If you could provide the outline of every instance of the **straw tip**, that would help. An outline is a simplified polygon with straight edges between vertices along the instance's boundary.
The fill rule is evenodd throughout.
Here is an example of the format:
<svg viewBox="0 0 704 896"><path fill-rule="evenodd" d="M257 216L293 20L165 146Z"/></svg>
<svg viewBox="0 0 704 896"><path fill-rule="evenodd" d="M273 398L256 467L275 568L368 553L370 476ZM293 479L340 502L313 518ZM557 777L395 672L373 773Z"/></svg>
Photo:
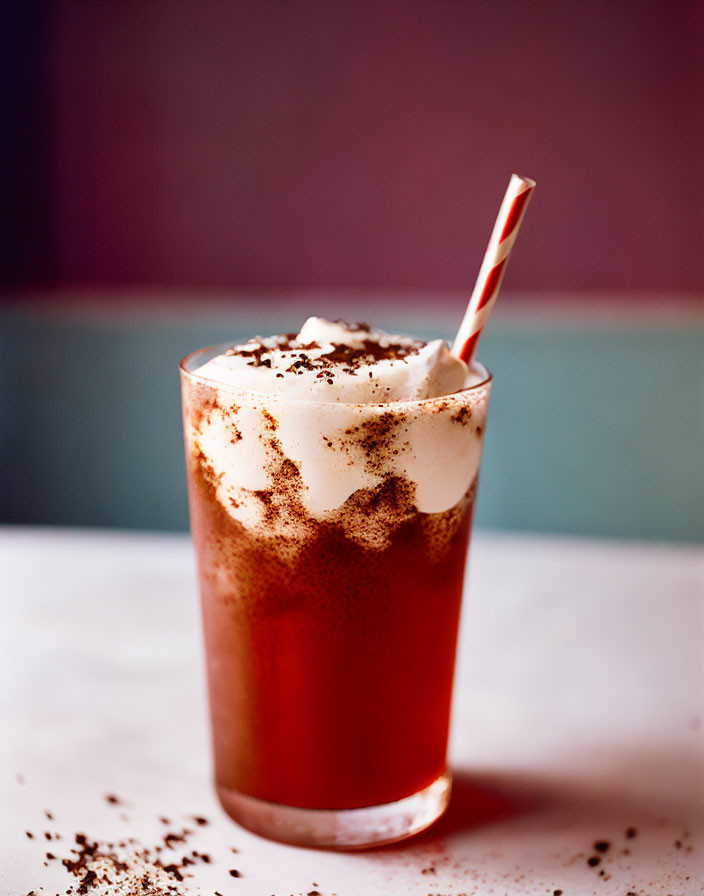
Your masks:
<svg viewBox="0 0 704 896"><path fill-rule="evenodd" d="M511 178L514 182L518 181L527 188L532 189L536 187L536 183L533 179L520 175L516 172L512 172Z"/></svg>

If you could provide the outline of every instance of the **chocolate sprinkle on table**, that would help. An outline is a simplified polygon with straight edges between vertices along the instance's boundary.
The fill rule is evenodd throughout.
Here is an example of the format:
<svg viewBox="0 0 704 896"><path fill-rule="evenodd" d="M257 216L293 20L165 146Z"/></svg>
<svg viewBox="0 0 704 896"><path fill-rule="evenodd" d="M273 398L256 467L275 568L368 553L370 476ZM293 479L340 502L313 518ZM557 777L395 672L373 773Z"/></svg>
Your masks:
<svg viewBox="0 0 704 896"><path fill-rule="evenodd" d="M594 849L599 852L606 852L609 848L611 844L607 841L602 840L594 842L593 846Z"/></svg>

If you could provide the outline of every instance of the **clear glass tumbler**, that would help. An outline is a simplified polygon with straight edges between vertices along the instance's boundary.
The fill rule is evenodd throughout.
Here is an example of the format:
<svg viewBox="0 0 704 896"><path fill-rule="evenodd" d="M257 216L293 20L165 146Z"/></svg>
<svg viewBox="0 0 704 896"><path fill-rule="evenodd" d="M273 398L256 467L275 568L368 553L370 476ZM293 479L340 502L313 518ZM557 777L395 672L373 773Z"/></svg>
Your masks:
<svg viewBox="0 0 704 896"><path fill-rule="evenodd" d="M191 524L199 571L217 791L225 810L242 825L264 836L290 843L331 848L357 848L401 840L431 825L447 807L452 783L446 760L456 645L466 559L490 389L490 375L476 363L480 384L442 398L363 405L294 400L248 392L198 376L197 369L224 348L217 346L189 355L180 363ZM340 488L340 503L334 507L315 506L320 483Z"/></svg>

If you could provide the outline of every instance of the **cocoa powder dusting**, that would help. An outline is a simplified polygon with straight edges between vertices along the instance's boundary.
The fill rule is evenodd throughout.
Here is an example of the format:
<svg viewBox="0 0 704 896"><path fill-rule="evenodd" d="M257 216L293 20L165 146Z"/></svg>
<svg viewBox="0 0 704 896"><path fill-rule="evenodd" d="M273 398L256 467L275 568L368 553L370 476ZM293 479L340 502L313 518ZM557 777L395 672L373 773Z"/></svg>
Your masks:
<svg viewBox="0 0 704 896"><path fill-rule="evenodd" d="M367 468L370 472L376 470L384 464L387 458L385 456L396 429L405 421L403 415L386 411L377 417L372 417L364 421L359 428L359 433L353 435L353 440L363 452Z"/></svg>
<svg viewBox="0 0 704 896"><path fill-rule="evenodd" d="M200 447L196 447L194 451L193 458L194 464L198 467L200 474L210 485L215 486L222 477L222 473L218 474L214 467Z"/></svg>
<svg viewBox="0 0 704 896"><path fill-rule="evenodd" d="M451 421L464 426L470 422L472 415L472 411L470 407L466 405L462 405L457 411L457 412L450 417Z"/></svg>
<svg viewBox="0 0 704 896"><path fill-rule="evenodd" d="M178 854L195 832L185 826L165 833L160 842L145 845L133 837L114 842L95 839L80 831L74 835L67 855L60 856L53 852L45 852L46 864L58 862L75 882L64 890L65 896L90 896L90 894L119 893L125 896L187 896L191 894L206 895L202 887L194 888L187 881L194 876L193 870L200 864L210 864L213 860L209 854L193 849L189 855ZM198 827L209 825L208 819L200 815L192 817ZM105 800L112 805L119 805L122 801L109 794ZM164 817L160 817L161 823L171 823ZM54 839L62 839L57 833Z"/></svg>
<svg viewBox="0 0 704 896"><path fill-rule="evenodd" d="M279 428L279 424L275 417L266 409L262 409L262 414L266 422L266 429L271 432L275 432Z"/></svg>
<svg viewBox="0 0 704 896"><path fill-rule="evenodd" d="M242 346L233 346L225 351L225 356L238 356L244 358L248 367L271 367L275 356L282 356L291 363L285 368L286 373L296 375L306 371L321 371L318 375L327 377L329 383L334 377L336 367L354 376L360 366L387 360L403 360L427 344L419 340L410 340L402 342L386 339L381 343L371 338L363 339L360 345L353 346L334 342L330 351L313 357L307 352L319 349L320 345L316 341L304 343L298 341L296 334L285 334L265 341L259 336ZM371 333L371 329L367 323L351 323L335 321L350 332L360 334Z"/></svg>
<svg viewBox="0 0 704 896"><path fill-rule="evenodd" d="M345 344L333 344L332 350L312 360L314 365L326 364L334 364L343 365L353 372L359 367L375 362L391 360L403 360L423 346L423 342L413 342L409 344L392 342L383 344L371 339L365 339L360 347L352 346Z"/></svg>

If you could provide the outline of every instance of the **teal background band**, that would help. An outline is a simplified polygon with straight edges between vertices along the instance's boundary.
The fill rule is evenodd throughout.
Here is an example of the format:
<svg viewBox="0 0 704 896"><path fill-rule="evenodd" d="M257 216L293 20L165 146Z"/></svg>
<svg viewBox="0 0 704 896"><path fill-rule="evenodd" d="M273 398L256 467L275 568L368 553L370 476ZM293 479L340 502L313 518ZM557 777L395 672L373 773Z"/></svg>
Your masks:
<svg viewBox="0 0 704 896"><path fill-rule="evenodd" d="M625 314L496 313L481 340L479 357L494 374L476 521L481 527L684 541L704 541L704 323L701 315L640 315L634 310ZM4 312L0 332L0 516L1 522L127 527L176 530L188 527L177 364L183 354L214 342L296 329L305 315L298 306L272 311L255 297L239 308L203 307L198 312L131 306L114 310L56 309L14 305ZM368 300L358 317L422 336L451 336L456 312L395 308Z"/></svg>

